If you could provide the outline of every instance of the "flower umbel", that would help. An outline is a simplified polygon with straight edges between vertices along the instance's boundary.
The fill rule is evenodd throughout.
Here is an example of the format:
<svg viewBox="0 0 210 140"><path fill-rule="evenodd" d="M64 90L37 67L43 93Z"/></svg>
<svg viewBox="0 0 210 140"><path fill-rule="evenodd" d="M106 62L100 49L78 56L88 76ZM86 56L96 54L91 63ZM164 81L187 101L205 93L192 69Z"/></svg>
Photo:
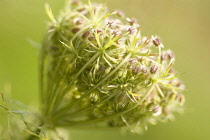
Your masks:
<svg viewBox="0 0 210 140"><path fill-rule="evenodd" d="M120 11L108 12L107 7L103 5L90 3L86 5L78 1L73 1L67 5L66 9L62 11L58 18L54 18L48 5L46 8L50 21L46 35L43 43L41 65L41 104L44 120L49 127L78 126L93 126L122 127L126 126L134 132L147 127L148 122L153 124L159 121L172 119L174 113L182 111L182 106L184 102L184 97L181 93L183 89L183 85L172 68L175 59L173 53L169 50L163 51L164 47L158 36L145 37L141 36L141 32L140 25L133 19L126 18L124 14Z"/></svg>

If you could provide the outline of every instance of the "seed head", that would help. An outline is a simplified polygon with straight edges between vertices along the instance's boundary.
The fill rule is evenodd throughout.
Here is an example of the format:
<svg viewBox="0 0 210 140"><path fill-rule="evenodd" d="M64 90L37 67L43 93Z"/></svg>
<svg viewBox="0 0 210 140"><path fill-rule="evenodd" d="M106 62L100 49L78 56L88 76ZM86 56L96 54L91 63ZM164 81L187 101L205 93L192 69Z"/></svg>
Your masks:
<svg viewBox="0 0 210 140"><path fill-rule="evenodd" d="M162 43L157 36L146 37L142 36L139 29L140 25L135 20L128 18L120 12L108 12L107 8L103 5L90 3L86 5L81 2L73 1L70 9L66 9L59 15L58 19L54 19L49 10L48 13L51 20L49 24L47 32L42 49L41 90L41 102L43 115L49 126L61 127L68 126L85 126L89 125L93 126L120 127L124 127L128 126L134 132L138 132L139 129L144 128L151 122L156 122L166 120L175 112L179 112L184 102L184 96L182 93L183 87L181 82L177 77L175 72L169 72L173 67L171 62L175 55L170 51L165 51ZM56 45L56 49L51 47Z"/></svg>

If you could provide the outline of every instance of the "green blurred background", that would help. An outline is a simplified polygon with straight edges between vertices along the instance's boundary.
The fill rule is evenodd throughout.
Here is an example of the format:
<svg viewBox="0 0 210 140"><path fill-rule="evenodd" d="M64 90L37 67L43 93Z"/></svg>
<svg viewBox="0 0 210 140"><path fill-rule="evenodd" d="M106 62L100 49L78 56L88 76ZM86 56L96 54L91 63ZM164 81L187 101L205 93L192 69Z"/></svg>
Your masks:
<svg viewBox="0 0 210 140"><path fill-rule="evenodd" d="M72 130L71 133L72 140L108 140L159 140L210 140L210 61L210 38L210 0L105 0L91 0L97 2L106 2L110 9L120 9L124 11L128 17L135 17L141 25L142 33L144 35L156 34L160 36L165 46L173 50L176 55L176 61L175 66L178 71L183 73L182 78L187 88L185 92L186 97L185 114L181 115L177 115L176 121L167 123L159 123L158 125L149 127L149 131L142 135L121 134L120 132L116 131L84 130ZM29 40L33 40L38 43L41 42L45 30L47 18L44 9L44 5L47 1L51 6L55 15L64 6L65 0L0 0L0 90L4 90L9 84L11 88L12 97L28 105L34 106L38 106L38 61L39 49L31 45Z"/></svg>

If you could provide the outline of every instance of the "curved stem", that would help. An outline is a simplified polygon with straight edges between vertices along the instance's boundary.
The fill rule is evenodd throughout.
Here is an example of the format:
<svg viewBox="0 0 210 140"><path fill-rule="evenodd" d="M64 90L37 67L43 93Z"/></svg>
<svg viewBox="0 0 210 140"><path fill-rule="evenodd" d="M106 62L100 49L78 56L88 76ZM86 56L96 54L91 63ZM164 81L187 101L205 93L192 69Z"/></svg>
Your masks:
<svg viewBox="0 0 210 140"><path fill-rule="evenodd" d="M40 92L41 104L43 104L46 99L46 93L44 91L44 68L46 67L44 67L46 55L45 56L46 51L45 53L46 43L46 34L45 37L43 41L43 44L41 50L40 57L39 70L40 86L39 84L40 88Z"/></svg>
<svg viewBox="0 0 210 140"><path fill-rule="evenodd" d="M48 109L48 113L50 110L52 105L52 101L55 93L52 92L53 88L52 88L54 84L55 86L55 82L52 82L53 81L54 81L56 77L55 78L57 71L58 73L59 67L60 67L62 58L59 59L61 60L59 60L54 72L52 79L52 80L51 82L50 80L51 84L50 83L48 88L50 88L49 92L46 92L50 95L49 96L47 99ZM64 49L61 56L63 56L67 51L67 49Z"/></svg>

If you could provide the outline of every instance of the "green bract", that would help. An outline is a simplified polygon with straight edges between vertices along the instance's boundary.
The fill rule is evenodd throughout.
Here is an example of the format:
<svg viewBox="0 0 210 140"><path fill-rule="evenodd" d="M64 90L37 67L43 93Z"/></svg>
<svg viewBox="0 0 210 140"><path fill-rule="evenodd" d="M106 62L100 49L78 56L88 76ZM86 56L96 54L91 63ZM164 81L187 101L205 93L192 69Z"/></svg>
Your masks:
<svg viewBox="0 0 210 140"><path fill-rule="evenodd" d="M41 105L45 123L51 127L76 126L120 127L127 126L134 132L137 132L143 128L146 128L148 123L155 123L158 121L173 119L173 113L182 111L181 107L184 102L184 97L181 93L184 87L173 70L172 65L175 59L173 53L169 50L164 51L164 47L158 36L145 37L141 36L141 29L139 24L133 19L126 18L122 12L116 10L108 13L108 9L103 5L90 3L87 5L77 1L74 1L67 5L66 9L55 19L49 7L47 5L47 11L50 21L46 35L43 43L41 65Z"/></svg>

